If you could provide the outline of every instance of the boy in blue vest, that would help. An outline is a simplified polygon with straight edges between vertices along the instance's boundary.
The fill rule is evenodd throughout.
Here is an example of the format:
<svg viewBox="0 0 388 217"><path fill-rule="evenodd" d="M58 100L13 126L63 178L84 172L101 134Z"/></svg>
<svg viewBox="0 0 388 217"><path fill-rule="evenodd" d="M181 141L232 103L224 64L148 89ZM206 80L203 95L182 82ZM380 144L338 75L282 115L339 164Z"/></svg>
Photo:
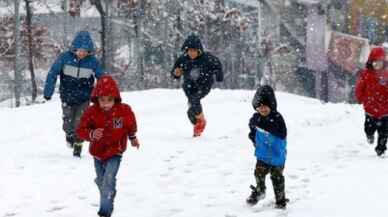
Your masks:
<svg viewBox="0 0 388 217"><path fill-rule="evenodd" d="M44 89L44 97L46 100L50 100L54 92L58 74L60 78L60 84L59 88L60 92L60 97L62 102L63 120L63 129L66 135L66 140L69 147L73 148L73 155L76 157L80 157L82 149L82 141L75 135L75 130L84 111L89 105L90 96L94 85L95 78L99 78L103 74L103 70L94 54L95 52L94 44L89 32L85 31L79 31L71 44L71 49L61 54L56 60L48 73Z"/></svg>
<svg viewBox="0 0 388 217"><path fill-rule="evenodd" d="M285 182L283 174L287 152L286 149L286 143L287 129L283 117L277 110L277 104L274 91L270 86L265 85L258 89L252 102L253 107L256 111L250 120L249 124L250 130L249 137L255 147L255 155L257 159L256 167L254 173L256 181L256 187L251 185L252 192L246 202L250 205L254 205L258 203L258 201L264 198L266 190L265 179L267 174L270 173L276 200L276 208L285 209L288 201L285 195Z"/></svg>

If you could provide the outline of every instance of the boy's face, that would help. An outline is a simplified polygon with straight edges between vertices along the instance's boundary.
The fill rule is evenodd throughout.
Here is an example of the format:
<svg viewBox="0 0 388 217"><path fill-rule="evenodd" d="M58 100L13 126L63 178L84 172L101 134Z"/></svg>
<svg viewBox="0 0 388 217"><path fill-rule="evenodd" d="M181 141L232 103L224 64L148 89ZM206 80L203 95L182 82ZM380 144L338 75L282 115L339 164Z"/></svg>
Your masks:
<svg viewBox="0 0 388 217"><path fill-rule="evenodd" d="M266 105L261 104L260 106L256 108L257 111L260 115L265 117L269 115L271 111L270 107Z"/></svg>
<svg viewBox="0 0 388 217"><path fill-rule="evenodd" d="M384 67L384 61L382 60L375 60L377 61L373 61L372 64L374 69L378 71L383 69Z"/></svg>
<svg viewBox="0 0 388 217"><path fill-rule="evenodd" d="M196 59L199 55L198 49L192 48L188 48L188 51L187 52L190 58L192 59Z"/></svg>
<svg viewBox="0 0 388 217"><path fill-rule="evenodd" d="M82 49L77 49L76 52L76 56L80 59L81 59L85 58L88 54L88 52L86 50Z"/></svg>
<svg viewBox="0 0 388 217"><path fill-rule="evenodd" d="M114 97L110 96L100 96L102 97L98 97L98 102L100 107L105 111L109 111L113 106L115 102L114 99Z"/></svg>

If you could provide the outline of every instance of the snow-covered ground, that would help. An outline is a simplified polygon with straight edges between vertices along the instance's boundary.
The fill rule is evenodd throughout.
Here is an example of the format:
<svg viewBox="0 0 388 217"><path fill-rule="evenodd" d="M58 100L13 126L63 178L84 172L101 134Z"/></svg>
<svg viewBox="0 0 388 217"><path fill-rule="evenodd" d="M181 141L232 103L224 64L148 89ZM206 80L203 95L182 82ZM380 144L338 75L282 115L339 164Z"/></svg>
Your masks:
<svg viewBox="0 0 388 217"><path fill-rule="evenodd" d="M366 144L362 128L363 122L363 112L360 106L343 104L323 104L316 100L284 93L277 93L279 111L284 115L288 129L288 158L285 171L287 195L291 201L286 211L271 208L274 198L269 176L267 182L267 198L254 207L248 207L244 202L250 192L249 185L254 183L253 170L255 163L252 143L247 139L249 117L254 113L250 103L254 91L213 90L203 102L209 125L201 138L191 138L192 128L186 118L186 100L182 91L157 89L123 94L124 100L132 106L137 116L139 127L138 136L142 144L140 150L129 148L124 157L118 176L118 193L116 199L114 217L251 217L255 216L268 217L277 216L300 217L388 217L387 200L388 165L387 159L377 158L371 146ZM65 144L61 124L60 102L57 96L49 103L14 109L0 108L1 155L0 160L0 217L73 217L77 216L96 217L98 194L93 180L95 175L92 158L86 151L81 159L74 159Z"/></svg>

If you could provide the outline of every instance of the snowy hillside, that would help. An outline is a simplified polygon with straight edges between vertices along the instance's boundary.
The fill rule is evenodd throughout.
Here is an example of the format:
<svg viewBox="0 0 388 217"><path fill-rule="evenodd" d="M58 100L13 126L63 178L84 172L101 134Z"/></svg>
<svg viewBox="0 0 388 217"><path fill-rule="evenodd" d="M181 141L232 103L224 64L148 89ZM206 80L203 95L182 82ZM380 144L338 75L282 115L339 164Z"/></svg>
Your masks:
<svg viewBox="0 0 388 217"><path fill-rule="evenodd" d="M254 91L213 90L204 101L205 114L208 120L208 127L201 138L191 138L192 128L186 117L186 98L181 90L158 90L124 93L124 101L131 104L137 116L139 127L140 150L129 148L124 157L118 176L118 193L116 199L114 217L266 217L278 216L299 217L388 217L387 200L388 164L387 159L376 158L372 147L366 144L363 132L363 111L359 105L323 104L315 100L277 92L279 110L285 118L288 129L288 157L285 171L287 196L291 201L286 211L271 209L274 198L270 180L267 176L267 198L254 207L248 207L244 202L250 192L249 185L254 183L253 170L255 163L252 143L247 139L249 117L254 113L250 103ZM14 109L0 109L1 154L0 163L1 178L0 185L0 217L96 217L98 198L97 188L93 182L95 174L91 156L86 151L81 159L74 159L70 150L66 147L61 126L61 111L58 96L53 101L39 105Z"/></svg>

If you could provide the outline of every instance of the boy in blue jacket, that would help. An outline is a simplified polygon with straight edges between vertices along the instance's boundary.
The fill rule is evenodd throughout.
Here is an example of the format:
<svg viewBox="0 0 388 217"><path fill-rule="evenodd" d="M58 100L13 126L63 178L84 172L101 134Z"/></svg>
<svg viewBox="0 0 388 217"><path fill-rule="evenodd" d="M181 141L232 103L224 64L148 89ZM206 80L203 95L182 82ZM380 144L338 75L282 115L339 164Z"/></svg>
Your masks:
<svg viewBox="0 0 388 217"><path fill-rule="evenodd" d="M277 105L274 91L270 86L266 85L258 89L252 102L253 107L257 112L254 113L249 123L250 130L249 137L255 147L255 155L257 159L256 167L254 173L257 185L256 187L251 186L252 192L247 201L248 205L253 205L257 204L259 200L264 199L266 190L265 179L267 174L270 173L276 200L276 208L285 209L288 201L285 195L285 180L283 174L287 151L286 150L286 143L287 129L283 117L277 110Z"/></svg>
<svg viewBox="0 0 388 217"><path fill-rule="evenodd" d="M75 131L84 110L88 107L91 93L94 86L95 78L99 78L103 74L103 70L94 54L95 52L94 44L89 32L85 31L79 31L72 42L70 50L62 53L56 60L48 73L44 89L44 97L46 100L50 100L54 92L58 75L60 78L60 84L59 88L63 114L63 129L66 135L66 140L69 147L73 148L73 156L80 157L82 146L82 141L76 136Z"/></svg>

